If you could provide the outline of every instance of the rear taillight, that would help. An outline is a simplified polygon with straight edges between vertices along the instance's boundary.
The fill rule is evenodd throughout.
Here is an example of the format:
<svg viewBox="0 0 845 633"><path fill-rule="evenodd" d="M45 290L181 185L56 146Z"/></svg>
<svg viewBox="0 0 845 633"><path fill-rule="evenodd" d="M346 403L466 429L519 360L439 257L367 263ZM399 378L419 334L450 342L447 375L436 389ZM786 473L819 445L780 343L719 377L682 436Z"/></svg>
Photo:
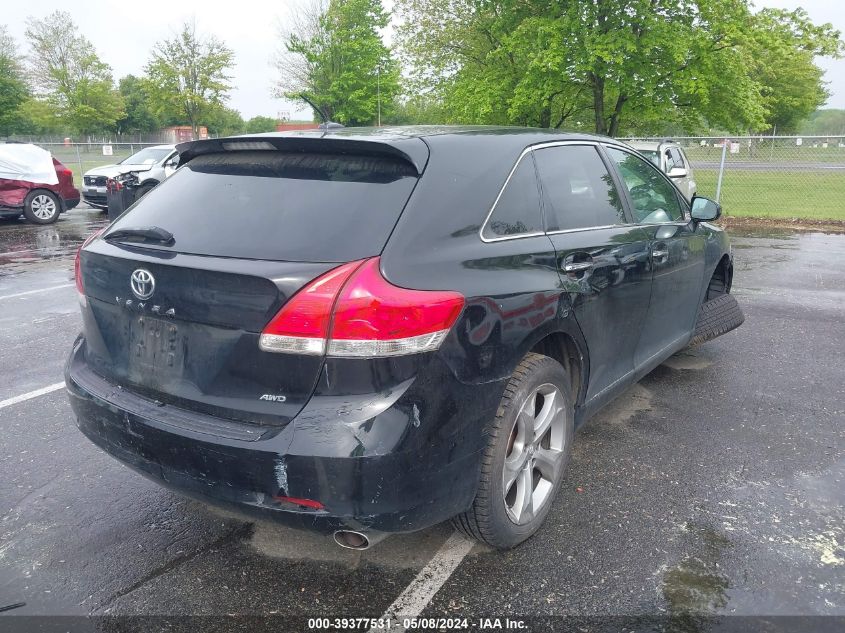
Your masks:
<svg viewBox="0 0 845 633"><path fill-rule="evenodd" d="M84 285L81 272L81 251L106 229L108 227L104 227L88 237L79 248L76 253L74 265L76 287L80 295L84 297Z"/></svg>
<svg viewBox="0 0 845 633"><path fill-rule="evenodd" d="M384 357L432 351L440 346L463 308L465 298L457 292L411 290L394 286L381 276L378 257L367 260L347 263L330 271L309 284L290 299L262 332L259 345L265 351L352 357Z"/></svg>

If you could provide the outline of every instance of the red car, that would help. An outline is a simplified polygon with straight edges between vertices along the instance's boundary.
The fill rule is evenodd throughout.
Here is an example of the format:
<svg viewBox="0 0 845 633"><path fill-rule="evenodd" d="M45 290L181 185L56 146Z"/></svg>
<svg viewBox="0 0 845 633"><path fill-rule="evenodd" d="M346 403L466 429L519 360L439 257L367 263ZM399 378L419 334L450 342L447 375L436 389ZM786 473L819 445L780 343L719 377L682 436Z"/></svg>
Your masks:
<svg viewBox="0 0 845 633"><path fill-rule="evenodd" d="M60 214L77 206L80 201L80 192L74 187L72 171L56 159L52 158L53 165L58 179L58 184L48 184L0 177L0 218L16 218L23 214L27 220L37 224L49 224L56 221Z"/></svg>

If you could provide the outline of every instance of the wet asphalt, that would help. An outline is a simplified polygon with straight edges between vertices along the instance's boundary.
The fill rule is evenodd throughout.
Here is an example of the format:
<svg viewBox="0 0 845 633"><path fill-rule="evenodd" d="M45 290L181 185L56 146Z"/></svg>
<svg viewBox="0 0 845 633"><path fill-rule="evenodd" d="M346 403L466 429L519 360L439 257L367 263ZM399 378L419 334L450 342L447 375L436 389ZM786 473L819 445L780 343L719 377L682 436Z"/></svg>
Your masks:
<svg viewBox="0 0 845 633"><path fill-rule="evenodd" d="M498 553L476 545L423 610L423 616L680 616L680 630L707 630L710 615L845 615L845 241L844 235L760 232L734 236L735 293L746 314L746 323L735 332L669 359L578 432L572 461L546 526L532 539L509 553ZM326 538L226 515L156 486L99 451L76 430L63 389L0 409L0 605L27 603L0 618L0 630L26 615L235 615L380 616L452 533L448 524L416 534L392 537L364 552L343 551ZM47 228L0 220L0 401L62 381L62 364L80 328L72 258L83 238L105 222L102 213L78 208ZM275 630L285 631L284 618L275 620Z"/></svg>

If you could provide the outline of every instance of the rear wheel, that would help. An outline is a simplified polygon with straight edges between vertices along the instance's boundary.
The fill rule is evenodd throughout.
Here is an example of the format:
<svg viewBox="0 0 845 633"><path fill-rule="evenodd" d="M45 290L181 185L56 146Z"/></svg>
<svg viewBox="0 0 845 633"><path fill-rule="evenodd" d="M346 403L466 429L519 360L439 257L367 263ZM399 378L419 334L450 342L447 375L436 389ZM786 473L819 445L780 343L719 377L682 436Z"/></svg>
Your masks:
<svg viewBox="0 0 845 633"><path fill-rule="evenodd" d="M24 205L24 216L31 222L38 224L49 224L55 222L58 218L61 212L61 204L57 196L51 192L44 190L37 190L32 192L26 197Z"/></svg>
<svg viewBox="0 0 845 633"><path fill-rule="evenodd" d="M489 432L488 445L484 454L478 492L470 510L455 518L454 523L460 531L495 548L506 549L514 547L534 534L546 518L556 495L570 455L574 426L574 409L569 380L563 367L552 358L530 352L521 362L510 379Z"/></svg>

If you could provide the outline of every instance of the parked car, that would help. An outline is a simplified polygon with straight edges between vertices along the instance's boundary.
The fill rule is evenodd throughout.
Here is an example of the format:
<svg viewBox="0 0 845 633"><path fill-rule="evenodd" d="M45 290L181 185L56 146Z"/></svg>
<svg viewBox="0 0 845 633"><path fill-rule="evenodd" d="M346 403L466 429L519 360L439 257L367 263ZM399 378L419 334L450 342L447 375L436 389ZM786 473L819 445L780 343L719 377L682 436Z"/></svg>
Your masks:
<svg viewBox="0 0 845 633"><path fill-rule="evenodd" d="M151 188L141 185L141 181L144 176L144 171L131 171L107 178L107 211L110 222L118 217L136 201L151 190Z"/></svg>
<svg viewBox="0 0 845 633"><path fill-rule="evenodd" d="M174 145L159 145L145 148L116 164L107 165L95 168L85 173L83 179L83 198L85 202L94 207L106 210L108 205L106 187L108 178L133 171L144 171L144 179L139 183L141 196L171 175L175 170L178 163L178 155Z"/></svg>
<svg viewBox="0 0 845 633"><path fill-rule="evenodd" d="M31 222L38 224L49 224L57 221L61 214L77 206L80 200L80 192L74 187L72 171L59 161L51 156L48 151L30 144L7 143L0 145L0 218L17 218L22 215Z"/></svg>
<svg viewBox="0 0 845 633"><path fill-rule="evenodd" d="M653 142L649 141L634 141L627 143L666 173L684 194L688 200L692 200L698 190L694 177L692 167L682 147L677 143L670 141Z"/></svg>
<svg viewBox="0 0 845 633"><path fill-rule="evenodd" d="M94 443L138 472L196 498L305 528L330 532L342 547L365 548L388 533L414 531L452 518L462 531L494 547L511 548L533 534L545 520L563 478L577 426L675 352L739 326L744 317L730 291L734 265L728 237L713 221L721 210L715 202L697 196L690 204L667 176L624 144L605 137L512 128L380 128L207 140L180 144L181 169L81 248L75 266L84 326L66 365L66 384L79 429Z"/></svg>

